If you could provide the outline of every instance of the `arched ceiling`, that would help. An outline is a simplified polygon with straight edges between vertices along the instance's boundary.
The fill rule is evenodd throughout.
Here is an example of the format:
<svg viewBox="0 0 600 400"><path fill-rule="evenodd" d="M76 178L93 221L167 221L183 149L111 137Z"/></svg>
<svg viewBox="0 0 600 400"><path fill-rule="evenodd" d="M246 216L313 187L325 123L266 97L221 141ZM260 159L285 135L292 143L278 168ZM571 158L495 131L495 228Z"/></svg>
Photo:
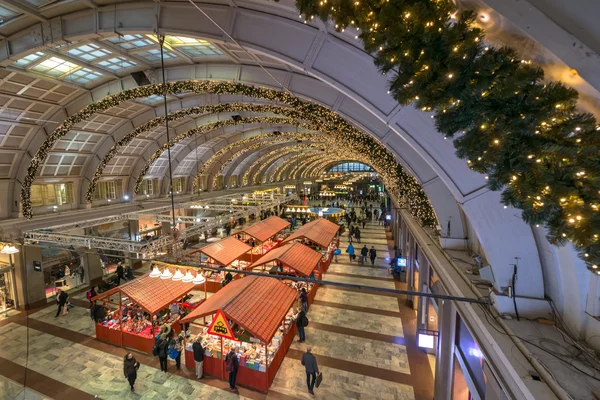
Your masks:
<svg viewBox="0 0 600 400"><path fill-rule="evenodd" d="M36 8L37 3L0 0L0 67L0 154L0 177L8 181L2 203L2 218L18 211L15 204L30 160L48 135L65 119L93 102L135 87L141 76L151 83L160 82L158 46L151 33L157 29L167 35L166 76L168 81L208 79L240 82L280 89L280 83L297 96L330 108L380 141L422 185L432 202L442 226L453 217L453 234L464 238L460 206L471 219L484 214L487 206L500 208L495 195L489 195L483 178L455 156L452 144L436 134L430 115L410 107L400 107L386 93L386 77L379 74L350 29L340 34L318 20L303 25L291 0L274 3L252 0L243 3L227 2L197 3L227 32L227 36L186 2L166 2L56 1ZM583 107L596 112L600 85L594 72L600 64L591 40L573 39L573 32L565 29L567 17L557 22L540 13L533 3L542 6L545 0L523 1L517 7L529 7L528 13L537 17L531 27L523 27L523 18L499 0L480 1L458 1L460 6L474 7L485 12L489 39L526 49L529 59L541 60L552 77L565 78L584 95ZM164 116L161 97L155 94L120 103L77 124L70 132L55 143L39 172L41 182L69 179L81 181L79 203L85 203L85 191L106 154L129 133L153 119ZM154 126L124 144L103 169L102 179L123 178L130 193L138 176L165 177L166 167L164 154L148 162L166 142L164 125ZM224 127L198 140L192 136L171 148L177 175L193 177L198 169L197 160L205 161L246 134L249 129L260 129L262 133L287 130L288 124L257 124ZM180 93L169 95L168 113L207 104L230 104L238 102L266 104L270 102L234 94L204 94ZM517 216L497 217L503 227L496 232L524 230L523 235L508 236L506 245L519 250L523 262L534 270L540 265L533 238ZM187 115L169 124L176 136L201 124L229 120L233 114L225 112L203 116ZM250 167L260 156L248 151L241 159L210 170L211 180L224 171L229 176ZM546 41L566 37L576 40L568 53ZM512 255L506 255L489 249L488 260L504 265L512 261ZM483 232L490 221L475 227L482 243L493 243L494 235ZM281 156L274 166L267 166L260 174L276 175L287 158ZM219 157L221 164L234 154L229 151ZM493 205L481 204L491 197ZM145 71L134 78L130 73ZM311 173L320 168L305 168Z"/></svg>

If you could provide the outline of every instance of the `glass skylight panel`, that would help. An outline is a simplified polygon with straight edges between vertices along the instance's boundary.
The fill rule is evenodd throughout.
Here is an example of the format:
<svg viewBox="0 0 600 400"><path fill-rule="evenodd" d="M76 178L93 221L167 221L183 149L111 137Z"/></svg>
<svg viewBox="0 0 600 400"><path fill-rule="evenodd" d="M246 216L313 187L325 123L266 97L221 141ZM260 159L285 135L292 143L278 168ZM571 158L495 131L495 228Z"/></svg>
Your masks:
<svg viewBox="0 0 600 400"><path fill-rule="evenodd" d="M103 76L100 72L93 71L87 68L82 68L68 75L63 78L67 81L71 81L78 84L85 85L92 81L102 77Z"/></svg>
<svg viewBox="0 0 600 400"><path fill-rule="evenodd" d="M72 72L80 68L78 65L62 59L57 57L51 57L32 67L32 70L48 75L52 77L58 77L70 72Z"/></svg>
<svg viewBox="0 0 600 400"><path fill-rule="evenodd" d="M39 7L53 2L56 0L26 0L24 1L36 7Z"/></svg>
<svg viewBox="0 0 600 400"><path fill-rule="evenodd" d="M159 61L161 56L160 54L160 50L158 49L149 49L149 50L137 53L138 56L142 57L151 62L155 62ZM169 59L176 58L176 55L170 52L165 49L164 52L164 60Z"/></svg>
<svg viewBox="0 0 600 400"><path fill-rule="evenodd" d="M163 96L159 95L151 95L146 97L138 99L137 101L144 104L152 105L157 103L163 101Z"/></svg>
<svg viewBox="0 0 600 400"><path fill-rule="evenodd" d="M45 55L45 54L41 52L37 52L32 54L31 54L24 57L14 62L13 65L18 67L23 68L29 65L39 59L46 56Z"/></svg>
<svg viewBox="0 0 600 400"><path fill-rule="evenodd" d="M156 43L142 35L136 34L129 34L118 37L113 37L106 39L111 43L118 45L123 48L127 50L145 48L143 47L152 46L156 44Z"/></svg>
<svg viewBox="0 0 600 400"><path fill-rule="evenodd" d="M117 57L101 61L96 64L99 66L114 71L118 71L123 70L134 67L137 63L124 57Z"/></svg>
<svg viewBox="0 0 600 400"><path fill-rule="evenodd" d="M20 14L19 12L8 6L3 4L0 4L0 24L7 22Z"/></svg>
<svg viewBox="0 0 600 400"><path fill-rule="evenodd" d="M92 43L68 50L65 52L75 57L87 62L91 62L96 60L100 58L104 58L111 55L111 52L95 44Z"/></svg>
<svg viewBox="0 0 600 400"><path fill-rule="evenodd" d="M209 42L205 40L178 36L166 36L165 40L169 45L182 51L193 57L214 56L222 55L222 52Z"/></svg>

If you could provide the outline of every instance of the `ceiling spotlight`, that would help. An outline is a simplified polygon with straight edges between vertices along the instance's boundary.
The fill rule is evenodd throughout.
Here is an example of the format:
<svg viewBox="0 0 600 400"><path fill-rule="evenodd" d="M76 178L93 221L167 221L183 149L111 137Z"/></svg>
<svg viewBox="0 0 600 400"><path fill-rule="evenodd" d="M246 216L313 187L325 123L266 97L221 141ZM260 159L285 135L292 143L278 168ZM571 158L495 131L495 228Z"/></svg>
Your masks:
<svg viewBox="0 0 600 400"><path fill-rule="evenodd" d="M129 196L127 195L125 195L124 194L123 199L127 201L128 199L129 201Z"/></svg>

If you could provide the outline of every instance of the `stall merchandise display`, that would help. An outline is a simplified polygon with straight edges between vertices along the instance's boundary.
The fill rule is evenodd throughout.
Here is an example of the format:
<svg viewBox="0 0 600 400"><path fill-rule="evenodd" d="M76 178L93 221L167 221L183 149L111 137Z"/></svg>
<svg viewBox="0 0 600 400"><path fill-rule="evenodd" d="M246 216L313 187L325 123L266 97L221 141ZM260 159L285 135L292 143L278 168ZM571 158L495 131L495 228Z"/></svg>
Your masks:
<svg viewBox="0 0 600 400"><path fill-rule="evenodd" d="M265 242L254 247L251 252L255 255L259 255L268 253L271 250L275 247L276 247L277 243L269 239Z"/></svg>

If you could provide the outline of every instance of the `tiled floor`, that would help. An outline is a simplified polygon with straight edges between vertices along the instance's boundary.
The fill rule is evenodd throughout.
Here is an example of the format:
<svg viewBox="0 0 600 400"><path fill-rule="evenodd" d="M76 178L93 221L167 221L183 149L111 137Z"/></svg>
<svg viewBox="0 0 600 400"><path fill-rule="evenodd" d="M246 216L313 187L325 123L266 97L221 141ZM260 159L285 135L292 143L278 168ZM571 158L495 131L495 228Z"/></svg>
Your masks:
<svg viewBox="0 0 600 400"><path fill-rule="evenodd" d="M142 363L134 395L130 392L122 374L122 358L124 350L96 340L94 326L85 307L85 293L74 296L76 306L67 315L55 318L56 308L53 304L30 315L28 322L22 314L0 324L0 399L116 399L216 399L239 398L262 399L303 399L314 398L307 393L306 378L300 359L308 346L312 346L324 378L321 387L315 390L317 399L388 399L393 400L431 399L433 395L433 364L415 345L415 314L400 297L374 291L321 286L308 314L310 323L306 330L307 341L304 345L294 341L267 395L242 388L238 395L226 390L227 383L215 378L198 381L193 379L193 372L184 368L177 372L172 365L168 374L160 373L156 359L148 356L136 355ZM391 280L387 272L390 254L384 228L370 221L362 232L363 243L375 246L379 255L374 267L350 262L343 252L338 263L333 263L323 280L369 286L375 288L400 288L399 284ZM31 390L26 395L20 394L25 370ZM347 236L343 235L340 246L344 250L347 245Z"/></svg>

